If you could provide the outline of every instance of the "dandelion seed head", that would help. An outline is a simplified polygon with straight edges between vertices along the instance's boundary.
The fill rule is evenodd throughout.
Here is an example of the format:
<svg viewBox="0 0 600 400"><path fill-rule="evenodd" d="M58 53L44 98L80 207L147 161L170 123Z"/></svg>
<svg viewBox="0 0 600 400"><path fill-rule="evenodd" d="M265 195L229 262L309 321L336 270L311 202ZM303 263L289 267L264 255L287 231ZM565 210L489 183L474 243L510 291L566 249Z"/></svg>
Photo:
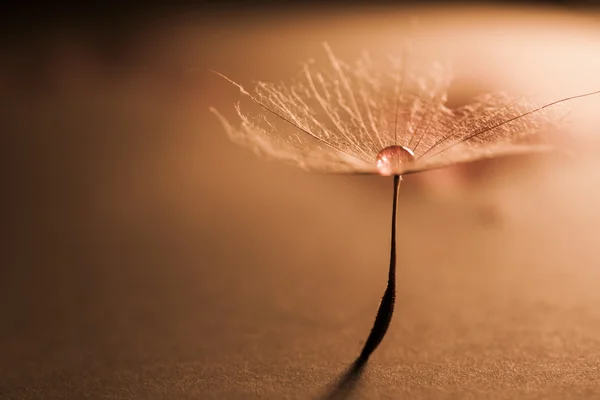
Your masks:
<svg viewBox="0 0 600 400"><path fill-rule="evenodd" d="M473 99L469 105L454 109L446 107L448 89L452 80L449 65L437 62L426 65L410 65L409 56L398 60L391 58L388 63L376 62L366 53L352 64L339 60L328 46L324 45L328 62L322 67L314 60L307 62L297 79L287 83L257 82L253 91L248 91L240 85L223 76L261 108L259 113L243 112L240 106L236 107L241 123L240 127L232 125L215 110L231 138L264 156L281 160L312 171L397 175L418 172L454 164L505 155L544 151L550 148L547 133L562 121L568 111L561 100L541 107L527 98L516 99L502 92L486 94Z"/></svg>

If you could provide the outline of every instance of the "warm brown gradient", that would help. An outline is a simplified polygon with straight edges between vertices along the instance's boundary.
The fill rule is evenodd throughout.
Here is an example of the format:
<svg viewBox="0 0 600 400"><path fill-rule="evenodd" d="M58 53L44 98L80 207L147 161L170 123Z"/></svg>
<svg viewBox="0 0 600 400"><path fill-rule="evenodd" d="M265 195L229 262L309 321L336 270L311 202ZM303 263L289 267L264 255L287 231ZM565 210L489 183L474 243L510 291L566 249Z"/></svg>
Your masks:
<svg viewBox="0 0 600 400"><path fill-rule="evenodd" d="M208 106L214 106L233 119L233 103L241 99L237 90L207 70L216 69L245 84L254 79L277 80L293 77L307 57L320 57L320 42L326 39L341 58L352 57L364 49L381 54L400 50L406 33L411 30L419 53L453 58L457 77L450 100L457 105L480 91L502 88L521 94L543 93L554 99L600 88L600 16L541 10L484 9L396 10L235 17L165 16L133 31L117 59L107 63L75 33L56 35L31 50L31 69L8 63L2 67L4 149L6 239L0 278L0 398L245 399L317 398L357 356L370 328L386 281L392 178L316 175L260 159L230 143ZM586 138L585 152L574 161L560 156L481 163L406 178L400 190L397 309L387 336L371 358L357 390L358 398L593 398L600 395L600 166L595 153L600 126L600 97L573 101L569 132ZM409 16L419 15L419 23L409 30Z"/></svg>

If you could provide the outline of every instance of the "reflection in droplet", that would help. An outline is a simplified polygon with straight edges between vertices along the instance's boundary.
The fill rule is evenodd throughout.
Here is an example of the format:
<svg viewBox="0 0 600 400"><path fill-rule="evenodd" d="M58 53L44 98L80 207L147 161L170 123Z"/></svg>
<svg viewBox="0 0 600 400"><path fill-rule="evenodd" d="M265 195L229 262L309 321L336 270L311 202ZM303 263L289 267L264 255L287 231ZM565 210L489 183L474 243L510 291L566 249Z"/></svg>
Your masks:
<svg viewBox="0 0 600 400"><path fill-rule="evenodd" d="M376 157L376 166L379 173L386 176L395 175L400 175L403 168L403 164L414 162L415 158L413 151L403 146L393 145L394 146L389 146L381 150Z"/></svg>

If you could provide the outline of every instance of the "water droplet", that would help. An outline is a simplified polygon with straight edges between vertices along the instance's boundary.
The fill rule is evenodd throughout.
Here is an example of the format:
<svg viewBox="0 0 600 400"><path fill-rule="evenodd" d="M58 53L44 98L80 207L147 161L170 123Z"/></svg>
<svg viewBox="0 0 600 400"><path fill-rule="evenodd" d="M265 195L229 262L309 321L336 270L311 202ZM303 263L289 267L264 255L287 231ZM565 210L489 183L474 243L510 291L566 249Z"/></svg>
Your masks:
<svg viewBox="0 0 600 400"><path fill-rule="evenodd" d="M376 155L376 166L380 174L385 176L398 175L400 174L403 168L403 164L414 162L415 158L413 151L403 146L393 145L383 149Z"/></svg>

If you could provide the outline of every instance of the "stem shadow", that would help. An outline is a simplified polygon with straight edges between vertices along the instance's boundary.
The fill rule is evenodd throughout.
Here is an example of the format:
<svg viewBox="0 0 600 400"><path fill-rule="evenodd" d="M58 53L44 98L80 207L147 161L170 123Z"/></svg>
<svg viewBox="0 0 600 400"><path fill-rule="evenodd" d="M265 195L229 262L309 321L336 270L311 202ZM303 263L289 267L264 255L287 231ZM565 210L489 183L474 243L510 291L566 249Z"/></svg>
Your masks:
<svg viewBox="0 0 600 400"><path fill-rule="evenodd" d="M359 356L346 370L324 396L321 397L320 400L343 400L348 398L353 392L361 377L368 359L361 356Z"/></svg>

